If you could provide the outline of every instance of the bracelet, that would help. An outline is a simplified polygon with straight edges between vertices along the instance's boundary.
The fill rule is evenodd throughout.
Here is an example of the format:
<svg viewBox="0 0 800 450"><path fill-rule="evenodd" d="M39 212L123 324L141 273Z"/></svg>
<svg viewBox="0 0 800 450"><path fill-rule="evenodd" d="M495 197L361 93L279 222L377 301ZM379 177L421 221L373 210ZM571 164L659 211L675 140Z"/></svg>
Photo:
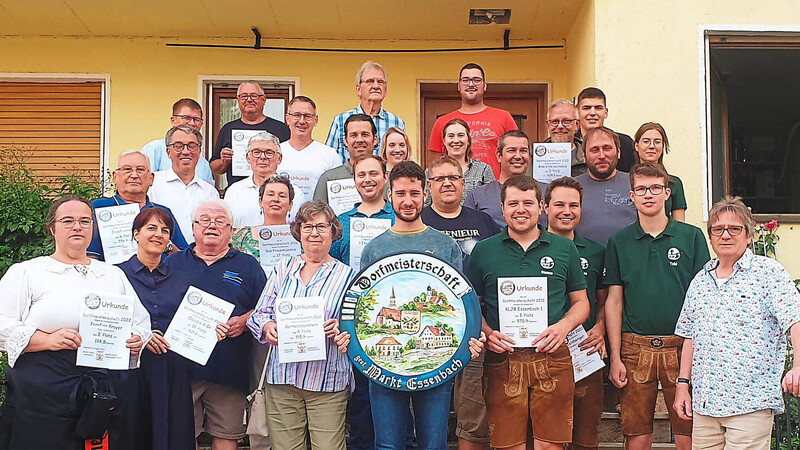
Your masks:
<svg viewBox="0 0 800 450"><path fill-rule="evenodd" d="M676 383L680 384L684 384L691 385L691 383L690 379L686 378L680 378L680 377L676 379Z"/></svg>

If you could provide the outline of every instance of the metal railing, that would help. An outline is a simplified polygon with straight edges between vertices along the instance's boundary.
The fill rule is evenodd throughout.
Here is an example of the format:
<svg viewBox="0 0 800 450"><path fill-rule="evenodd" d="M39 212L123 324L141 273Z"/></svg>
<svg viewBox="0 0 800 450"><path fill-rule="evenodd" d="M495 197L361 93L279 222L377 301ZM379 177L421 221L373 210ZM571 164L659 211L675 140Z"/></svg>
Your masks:
<svg viewBox="0 0 800 450"><path fill-rule="evenodd" d="M772 449L779 450L792 450L800 448L800 409L798 409L798 398L793 396L791 393L784 394L785 414L775 415L773 430Z"/></svg>

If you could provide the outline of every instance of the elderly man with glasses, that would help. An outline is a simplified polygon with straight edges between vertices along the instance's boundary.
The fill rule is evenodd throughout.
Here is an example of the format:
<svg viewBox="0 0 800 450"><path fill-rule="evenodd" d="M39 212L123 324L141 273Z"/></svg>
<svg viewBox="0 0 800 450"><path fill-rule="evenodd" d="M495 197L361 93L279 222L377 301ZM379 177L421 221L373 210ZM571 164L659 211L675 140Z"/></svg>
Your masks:
<svg viewBox="0 0 800 450"><path fill-rule="evenodd" d="M381 140L388 129L394 127L405 130L405 122L397 116L383 109L382 104L386 97L388 86L388 78L385 69L379 64L372 61L366 61L357 73L355 90L360 102L356 108L346 111L334 117L328 135L326 144L336 150L340 157L342 163L346 163L350 158L350 156L345 137L346 132L345 121L351 116L357 114L365 114L371 117L377 129L377 141L373 150L377 155L381 144Z"/></svg>
<svg viewBox="0 0 800 450"><path fill-rule="evenodd" d="M155 202L166 206L172 210L177 220L178 227L189 243L193 242L191 220L191 213L194 207L203 200L214 199L219 199L219 194L216 188L196 175L195 170L201 151L202 135L197 129L182 125L173 128L168 131L165 139L168 155L172 161L172 167L168 170L155 173L150 195L151 199Z"/></svg>
<svg viewBox="0 0 800 450"><path fill-rule="evenodd" d="M245 81L238 86L237 93L238 107L243 117L224 124L219 131L210 162L211 169L215 175L226 174L228 186L247 177L245 176L234 176L232 163L234 155L233 145L234 135L238 134L252 136L253 131L265 131L277 137L281 143L290 139L290 131L286 124L266 116L263 111L266 103L266 96L263 89L257 81Z"/></svg>
<svg viewBox="0 0 800 450"><path fill-rule="evenodd" d="M262 225L264 221L264 213L260 205L259 190L266 179L275 174L282 159L282 152L278 138L267 132L262 132L250 138L248 145L247 160L253 174L229 186L225 194L225 201L233 213L234 228L238 228ZM293 185L295 195L292 209L287 219L291 222L300 206L307 200L302 190Z"/></svg>
<svg viewBox="0 0 800 450"><path fill-rule="evenodd" d="M570 143L572 148L572 153L571 162L572 168L571 175L574 177L586 173L587 169L585 162L585 158L582 143L582 139L576 133L579 128L579 117L578 108L571 101L561 98L552 102L548 108L546 121L549 135L544 141L548 143Z"/></svg>
<svg viewBox="0 0 800 450"><path fill-rule="evenodd" d="M165 262L178 278L183 278L188 286L192 286L233 304L234 308L231 317L227 322L225 337L217 343L205 366L196 365L192 381L192 390L194 405L195 437L204 431L213 437L212 448L216 450L236 450L237 440L245 437L246 429L242 422L249 385L251 349L253 338L247 331L246 323L257 303L266 282L266 275L256 259L233 248L230 244L232 233L232 214L224 202L218 199L199 202L192 214L192 232L195 242L189 249L170 256Z"/></svg>

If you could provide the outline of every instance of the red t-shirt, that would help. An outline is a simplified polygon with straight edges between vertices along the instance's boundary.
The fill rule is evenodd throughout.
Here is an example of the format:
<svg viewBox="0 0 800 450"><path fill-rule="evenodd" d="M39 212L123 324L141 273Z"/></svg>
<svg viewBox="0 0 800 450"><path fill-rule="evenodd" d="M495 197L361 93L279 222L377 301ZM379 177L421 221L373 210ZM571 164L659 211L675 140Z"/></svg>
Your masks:
<svg viewBox="0 0 800 450"><path fill-rule="evenodd" d="M442 116L437 119L433 127L428 147L431 151L444 152L442 133L445 124L454 118L460 118L466 121L471 131L471 147L475 158L486 163L492 167L495 177L499 177L500 169L496 154L499 139L505 132L518 129L516 123L508 111L488 106L478 113L466 114L457 110Z"/></svg>

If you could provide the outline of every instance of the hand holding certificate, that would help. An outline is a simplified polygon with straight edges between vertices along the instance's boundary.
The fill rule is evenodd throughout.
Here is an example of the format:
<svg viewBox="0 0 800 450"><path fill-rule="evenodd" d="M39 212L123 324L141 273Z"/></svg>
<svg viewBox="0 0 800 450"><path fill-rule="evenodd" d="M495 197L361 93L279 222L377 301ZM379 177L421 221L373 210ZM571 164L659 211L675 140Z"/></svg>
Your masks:
<svg viewBox="0 0 800 450"><path fill-rule="evenodd" d="M566 341L572 357L574 372L574 380L577 382L590 375L598 370L602 369L605 365L600 356L600 352L595 352L590 355L588 353L593 349L588 347L585 351L580 349L580 343L587 339L588 335L582 325L580 325L567 335Z"/></svg>
<svg viewBox="0 0 800 450"><path fill-rule="evenodd" d="M347 179L333 180L327 182L328 196L328 202L331 207L337 216L352 209L357 202L361 201L360 195L355 187L355 182L352 177Z"/></svg>
<svg viewBox="0 0 800 450"><path fill-rule="evenodd" d="M548 293L546 277L511 277L511 278L497 278L498 290L498 300L500 332L504 334L515 341L514 347L532 347L532 341L548 327Z"/></svg>
<svg viewBox="0 0 800 450"><path fill-rule="evenodd" d="M170 344L171 350L201 365L206 364L218 341L216 329L218 323L226 323L230 317L234 308L233 304L199 289L194 286L190 286L166 332L164 337Z"/></svg>
<svg viewBox="0 0 800 450"><path fill-rule="evenodd" d="M105 261L111 264L116 264L126 261L137 252L137 245L132 236L132 227L135 217L139 214L140 210L138 203L125 204L100 208L95 209L98 231L100 237Z"/></svg>
<svg viewBox="0 0 800 450"><path fill-rule="evenodd" d="M275 304L275 314L278 338L278 362L282 364L326 359L326 340L324 326L325 301L322 296L307 297L277 298Z"/></svg>
<svg viewBox="0 0 800 450"><path fill-rule="evenodd" d="M249 139L258 134L264 131L262 130L235 129L231 131L231 146L234 153L232 161L232 174L235 176L248 176L252 175L252 170L247 160L247 155Z"/></svg>
<svg viewBox="0 0 800 450"><path fill-rule="evenodd" d="M533 152L532 159L533 177L541 183L548 183L558 178L565 176L570 176L571 172L572 148L572 143L536 143L531 146Z"/></svg>
<svg viewBox="0 0 800 450"><path fill-rule="evenodd" d="M114 370L123 370L138 367L138 358L132 360L130 350L127 346L126 341L131 338L134 300L129 296L113 295L98 293L88 293L81 308L80 326L79 331L82 337L82 343L77 352L76 365L109 369Z"/></svg>

